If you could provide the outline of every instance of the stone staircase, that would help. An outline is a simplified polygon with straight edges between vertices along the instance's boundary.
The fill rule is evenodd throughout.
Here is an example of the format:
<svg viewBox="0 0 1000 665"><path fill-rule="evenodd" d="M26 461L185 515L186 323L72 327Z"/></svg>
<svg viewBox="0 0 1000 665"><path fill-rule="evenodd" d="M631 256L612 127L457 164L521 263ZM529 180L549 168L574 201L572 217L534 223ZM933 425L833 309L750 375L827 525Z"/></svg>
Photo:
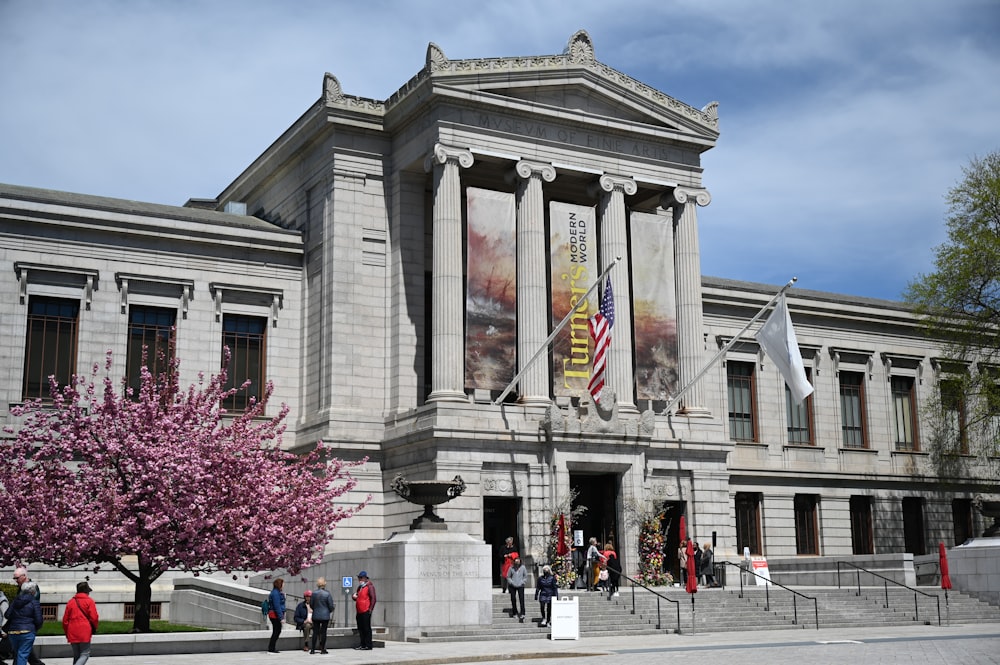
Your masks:
<svg viewBox="0 0 1000 665"><path fill-rule="evenodd" d="M929 597L902 588L862 587L860 596L857 588L797 588L800 593L816 598L815 604L778 587L745 587L741 598L739 586L722 589L701 589L695 594L693 610L690 595L680 588L658 589L662 594L680 605L659 598L659 629L656 595L639 588L624 588L610 601L605 594L571 591L564 593L579 598L580 636L621 636L678 632L678 606L681 633L792 629L815 629L818 619L820 628L836 628L938 624L937 598L940 599L941 624L1000 623L1000 609L959 592L949 591L946 604L943 590L927 587L921 588ZM527 592L527 615L524 624L510 616L509 596L498 592L493 595L492 625L473 628L426 630L409 640L416 642L435 642L547 638L550 629L539 627L538 608Z"/></svg>

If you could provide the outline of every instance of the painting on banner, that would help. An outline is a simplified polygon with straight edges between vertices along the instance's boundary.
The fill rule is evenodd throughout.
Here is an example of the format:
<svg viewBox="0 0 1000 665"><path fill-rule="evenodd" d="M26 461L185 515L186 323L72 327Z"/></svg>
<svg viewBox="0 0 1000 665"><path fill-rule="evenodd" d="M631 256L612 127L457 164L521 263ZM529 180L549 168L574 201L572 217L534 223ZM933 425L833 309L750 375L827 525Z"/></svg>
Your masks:
<svg viewBox="0 0 1000 665"><path fill-rule="evenodd" d="M631 253L635 355L636 394L639 399L665 400L672 396L678 388L675 282L673 248L672 221L667 217L644 213L632 212L631 217Z"/></svg>
<svg viewBox="0 0 1000 665"><path fill-rule="evenodd" d="M597 309L597 292L585 300L581 298L598 277L596 217L594 208L553 201L550 205L550 252L552 307L552 328L558 325L569 312L574 311L569 323L552 342L553 369L553 395L577 397L586 393L591 374L593 345L588 329L588 319Z"/></svg>
<svg viewBox="0 0 1000 665"><path fill-rule="evenodd" d="M467 191L468 224L465 374L465 388L503 391L516 372L516 238L515 198L513 194L469 187Z"/></svg>

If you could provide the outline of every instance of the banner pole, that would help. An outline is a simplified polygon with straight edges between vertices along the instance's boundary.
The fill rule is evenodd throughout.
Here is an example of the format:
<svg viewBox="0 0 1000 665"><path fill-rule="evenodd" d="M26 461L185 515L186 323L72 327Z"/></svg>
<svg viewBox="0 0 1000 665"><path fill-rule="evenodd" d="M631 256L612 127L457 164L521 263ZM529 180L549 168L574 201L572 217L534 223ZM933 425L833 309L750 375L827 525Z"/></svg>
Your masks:
<svg viewBox="0 0 1000 665"><path fill-rule="evenodd" d="M778 298L797 282L797 277L793 277L771 298L740 331L730 339L693 379L673 396L667 403L663 411L666 414L694 384L703 377L720 358L739 341L740 337L758 320L762 317L767 310L774 305Z"/></svg>
<svg viewBox="0 0 1000 665"><path fill-rule="evenodd" d="M541 354L545 351L557 335L568 323L579 306L572 308L523 367L517 372L509 384L493 403L494 406L500 404L513 388L522 375L530 368ZM616 257L602 272L596 280L577 302L586 302L590 295L604 279L613 267L620 261L621 257Z"/></svg>

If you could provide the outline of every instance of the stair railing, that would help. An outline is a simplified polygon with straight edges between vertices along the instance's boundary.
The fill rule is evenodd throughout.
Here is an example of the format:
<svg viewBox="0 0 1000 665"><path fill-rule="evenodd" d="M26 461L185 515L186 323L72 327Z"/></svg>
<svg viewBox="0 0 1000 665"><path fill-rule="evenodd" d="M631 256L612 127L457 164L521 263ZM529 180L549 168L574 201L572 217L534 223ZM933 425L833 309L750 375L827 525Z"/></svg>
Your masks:
<svg viewBox="0 0 1000 665"><path fill-rule="evenodd" d="M642 587L656 596L657 618L656 628L662 631L661 610L660 599L676 604L677 633L681 633L680 618L680 601L672 599L658 592L635 579L621 572L620 576L631 582L632 598L632 603L631 614L636 615L635 592L635 586ZM609 601L612 595L609 594Z"/></svg>
<svg viewBox="0 0 1000 665"><path fill-rule="evenodd" d="M927 593L914 588L885 576L879 574L847 561L837 561L837 576L838 588L841 588L841 569L842 565L856 569L857 585L857 596L861 596L861 585L860 580L862 572L866 573L883 580L885 603L884 608L891 608L888 591L888 583L892 583L899 586L914 592L914 620L919 621L919 613L918 594L922 595L929 598L933 598L936 604L938 620L938 625L941 626L940 597L936 595Z"/></svg>
<svg viewBox="0 0 1000 665"><path fill-rule="evenodd" d="M753 575L757 578L765 581L764 587L765 591L765 611L770 612L769 595L769 589L771 585L777 586L791 593L793 604L793 624L799 625L797 609L797 598L801 598L808 601L812 601L814 606L814 618L817 631L819 627L818 603L817 598L809 596L800 592L778 583L743 566L725 560L723 563L738 569L740 573L740 588L739 597L744 598L744 580L743 573Z"/></svg>

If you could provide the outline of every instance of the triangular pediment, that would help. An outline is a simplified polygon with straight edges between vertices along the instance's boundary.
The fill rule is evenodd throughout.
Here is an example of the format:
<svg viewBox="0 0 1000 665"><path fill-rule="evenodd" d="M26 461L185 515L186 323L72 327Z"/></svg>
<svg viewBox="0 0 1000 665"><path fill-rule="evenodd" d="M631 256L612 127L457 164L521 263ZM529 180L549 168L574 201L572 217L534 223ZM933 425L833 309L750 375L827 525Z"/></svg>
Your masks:
<svg viewBox="0 0 1000 665"><path fill-rule="evenodd" d="M479 92L541 106L577 111L589 115L630 122L637 122L710 137L718 136L717 104L713 102L700 110L683 103L596 60L589 35L581 30L572 36L564 52L560 55L462 60L449 60L433 42L428 48L425 68L410 84L424 77L430 78L435 86L456 88L473 97ZM405 88L398 92L390 102L407 93Z"/></svg>

